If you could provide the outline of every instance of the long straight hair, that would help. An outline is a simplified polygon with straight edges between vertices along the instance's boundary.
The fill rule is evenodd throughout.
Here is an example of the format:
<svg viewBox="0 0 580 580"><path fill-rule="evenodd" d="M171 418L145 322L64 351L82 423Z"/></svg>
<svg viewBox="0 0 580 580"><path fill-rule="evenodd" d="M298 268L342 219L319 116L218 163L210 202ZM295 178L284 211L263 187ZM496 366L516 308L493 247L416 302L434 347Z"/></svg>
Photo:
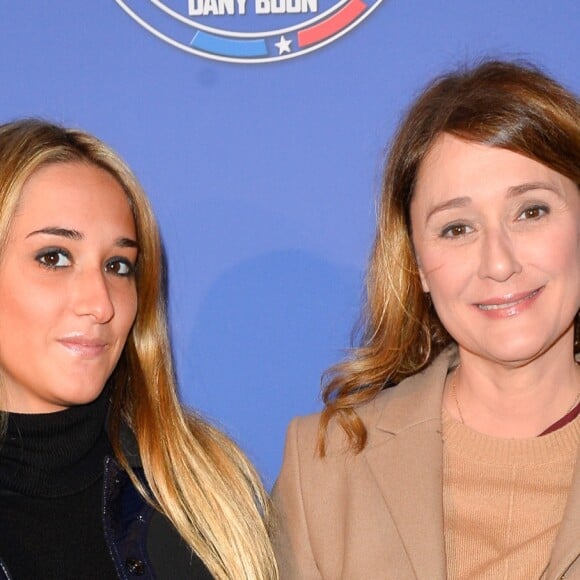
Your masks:
<svg viewBox="0 0 580 580"><path fill-rule="evenodd" d="M57 163L88 163L105 170L117 180L129 200L136 226L139 254L136 270L138 305L136 318L117 366L110 379L112 390L109 432L115 455L145 499L166 515L189 546L199 555L215 578L222 580L267 580L279 578L268 536L270 504L257 472L234 442L195 413L185 411L178 399L168 332L162 249L158 227L148 200L132 171L113 150L94 137L82 131L60 127L40 120L27 119L0 126L0 260L24 183L38 168ZM135 436L147 482L146 489L131 467L121 444L121 430L126 424Z"/></svg>
<svg viewBox="0 0 580 580"><path fill-rule="evenodd" d="M420 165L439 135L447 133L465 140L516 152L541 163L569 178L580 187L580 105L577 97L536 68L526 63L488 61L472 68L458 71L437 78L418 96L400 125L387 157L377 220L377 227L366 280L366 300L361 317L361 340L348 359L330 368L323 378L323 399L325 406L321 416L318 444L319 452L324 455L326 430L331 419L335 419L344 430L354 452L362 451L366 442L366 430L356 411L357 407L373 399L379 391L425 368L451 340L421 285L411 239L410 205ZM580 352L580 314L575 319L574 353Z"/></svg>

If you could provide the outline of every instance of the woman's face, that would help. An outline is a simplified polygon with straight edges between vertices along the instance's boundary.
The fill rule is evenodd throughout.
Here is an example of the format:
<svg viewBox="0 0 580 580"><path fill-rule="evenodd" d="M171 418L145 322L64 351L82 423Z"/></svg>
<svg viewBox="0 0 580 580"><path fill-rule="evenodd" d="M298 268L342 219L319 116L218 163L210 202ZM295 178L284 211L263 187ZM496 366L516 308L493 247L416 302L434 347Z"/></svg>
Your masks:
<svg viewBox="0 0 580 580"><path fill-rule="evenodd" d="M573 322L580 305L580 193L573 181L535 161L510 151L464 141L444 133L435 143L421 165L411 208L413 240L424 290L430 294L441 322L462 348L493 361L516 365L532 360L556 345L570 356L573 342Z"/></svg>
<svg viewBox="0 0 580 580"><path fill-rule="evenodd" d="M80 163L59 163L42 167L29 178L22 189L20 202L10 230L4 255L0 263L0 387L5 394L2 400L8 411L23 413L46 413L90 402L99 395L117 363L136 315L137 297L134 270L138 252L134 219L124 191L109 173L92 165Z"/></svg>

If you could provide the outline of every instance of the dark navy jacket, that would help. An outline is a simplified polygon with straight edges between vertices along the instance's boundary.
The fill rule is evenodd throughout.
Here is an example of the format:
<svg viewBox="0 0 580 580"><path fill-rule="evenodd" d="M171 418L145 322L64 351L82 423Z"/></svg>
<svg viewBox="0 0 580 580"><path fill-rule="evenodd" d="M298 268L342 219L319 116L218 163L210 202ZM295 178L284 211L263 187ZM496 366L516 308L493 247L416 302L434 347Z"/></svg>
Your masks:
<svg viewBox="0 0 580 580"><path fill-rule="evenodd" d="M109 456L105 459L103 499L103 521L105 538L119 578L125 580L140 578L144 580L179 580L183 579L212 580L212 577L196 554L186 545L167 518L146 503L134 486L128 475L120 466L114 457ZM0 580L21 580L12 577L0 557ZM141 468L135 465L135 472L144 478Z"/></svg>

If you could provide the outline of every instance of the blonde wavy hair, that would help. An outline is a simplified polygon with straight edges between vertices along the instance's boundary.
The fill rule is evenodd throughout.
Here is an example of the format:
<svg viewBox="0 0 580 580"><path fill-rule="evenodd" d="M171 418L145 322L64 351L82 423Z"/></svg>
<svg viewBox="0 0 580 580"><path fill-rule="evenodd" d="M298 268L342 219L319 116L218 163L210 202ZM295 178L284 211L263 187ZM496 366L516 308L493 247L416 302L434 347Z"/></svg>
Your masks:
<svg viewBox="0 0 580 580"><path fill-rule="evenodd" d="M375 236L366 281L366 300L360 320L360 346L352 350L348 359L330 368L323 377L323 401L325 405L320 421L318 447L320 454L324 456L326 433L330 420L336 420L345 432L354 452L360 452L366 444L366 429L356 412L357 407L372 400L378 392L425 368L452 340L438 318L428 296L422 289L411 239L410 207L419 166L439 135L448 133L465 140L509 150L527 156L570 178L580 187L580 105L577 97L529 63L486 61L472 68L460 70L437 78L422 92L406 114L394 138L386 161ZM580 352L580 315L576 314L574 350Z"/></svg>
<svg viewBox="0 0 580 580"><path fill-rule="evenodd" d="M148 200L133 173L114 151L96 138L82 131L64 128L41 120L27 119L0 126L0 257L3 250L24 182L41 167L57 163L84 162L102 168L116 179L127 195L135 220L139 253L136 274L138 305L137 315L119 362L110 379L112 390L109 433L116 457L144 498L167 517L190 547L199 555L215 578L222 580L267 580L279 578L267 531L271 513L269 499L254 468L234 442L195 413L184 411L178 398L168 334L162 249L158 228ZM122 448L120 434L124 425L130 428L136 439L148 487L144 486L132 469Z"/></svg>

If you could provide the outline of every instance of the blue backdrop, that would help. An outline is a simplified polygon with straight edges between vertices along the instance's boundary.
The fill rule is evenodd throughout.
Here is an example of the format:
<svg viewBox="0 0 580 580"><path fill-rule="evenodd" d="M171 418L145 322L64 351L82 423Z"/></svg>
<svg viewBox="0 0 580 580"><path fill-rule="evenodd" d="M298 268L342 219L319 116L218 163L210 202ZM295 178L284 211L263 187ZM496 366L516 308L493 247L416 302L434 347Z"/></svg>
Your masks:
<svg viewBox="0 0 580 580"><path fill-rule="evenodd" d="M320 372L343 356L358 309L364 268L372 237L375 203L384 150L401 113L427 80L439 72L483 56L520 57L534 60L575 92L580 91L578 30L580 11L579 0L445 0L384 0L368 18L335 42L302 57L265 64L237 64L218 62L186 52L159 39L127 15L114 0L87 1L71 0L0 0L0 107L3 122L21 116L41 116L93 132L117 149L137 173L155 206L168 256L172 334L183 399L220 424L242 444L271 486L279 468L286 425L292 416L318 410Z"/></svg>

